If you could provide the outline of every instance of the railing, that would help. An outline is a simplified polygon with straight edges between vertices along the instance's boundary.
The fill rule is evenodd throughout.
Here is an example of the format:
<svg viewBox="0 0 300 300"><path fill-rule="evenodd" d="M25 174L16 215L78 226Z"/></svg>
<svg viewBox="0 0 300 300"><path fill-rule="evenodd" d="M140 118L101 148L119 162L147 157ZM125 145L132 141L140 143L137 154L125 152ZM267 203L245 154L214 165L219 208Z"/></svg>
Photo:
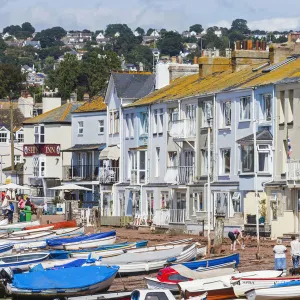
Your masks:
<svg viewBox="0 0 300 300"><path fill-rule="evenodd" d="M193 183L193 179L195 174L194 169L195 171L194 166L179 166L178 169L178 182L181 184Z"/></svg>
<svg viewBox="0 0 300 300"><path fill-rule="evenodd" d="M170 218L169 223L184 224L186 219L186 210L184 209L170 209Z"/></svg>
<svg viewBox="0 0 300 300"><path fill-rule="evenodd" d="M99 175L99 179L100 183L115 183L119 181L119 167L101 167L100 170Z"/></svg>
<svg viewBox="0 0 300 300"><path fill-rule="evenodd" d="M169 225L170 215L170 210L164 209L158 209L160 210L155 210L153 218L153 224L155 224L157 226L167 226Z"/></svg>
<svg viewBox="0 0 300 300"><path fill-rule="evenodd" d="M73 166L63 166L63 180L95 180L95 181L99 179L99 168L98 166L88 165L75 165Z"/></svg>
<svg viewBox="0 0 300 300"><path fill-rule="evenodd" d="M174 137L175 138L192 138L196 137L196 119L185 119L181 120L171 121L171 127L169 132L170 136Z"/></svg>
<svg viewBox="0 0 300 300"><path fill-rule="evenodd" d="M300 160L289 160L291 161L287 161L287 181L300 181Z"/></svg>

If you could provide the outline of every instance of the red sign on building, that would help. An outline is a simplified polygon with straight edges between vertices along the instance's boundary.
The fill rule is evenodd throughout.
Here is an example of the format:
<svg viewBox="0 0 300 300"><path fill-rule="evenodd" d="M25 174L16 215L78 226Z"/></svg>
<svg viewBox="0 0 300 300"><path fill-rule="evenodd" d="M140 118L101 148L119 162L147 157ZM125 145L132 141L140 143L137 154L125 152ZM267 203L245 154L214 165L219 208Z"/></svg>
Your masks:
<svg viewBox="0 0 300 300"><path fill-rule="evenodd" d="M43 154L47 156L60 156L60 149L61 149L59 144L33 144L29 145L23 145L23 156L25 157L32 156L40 154Z"/></svg>

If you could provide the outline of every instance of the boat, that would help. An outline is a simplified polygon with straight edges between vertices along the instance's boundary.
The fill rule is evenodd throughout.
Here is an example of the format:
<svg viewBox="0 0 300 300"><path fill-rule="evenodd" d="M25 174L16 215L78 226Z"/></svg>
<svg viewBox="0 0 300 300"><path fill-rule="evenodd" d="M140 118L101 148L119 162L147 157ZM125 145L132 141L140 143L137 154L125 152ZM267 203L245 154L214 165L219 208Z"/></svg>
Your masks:
<svg viewBox="0 0 300 300"><path fill-rule="evenodd" d="M202 268L195 270L191 270L183 265L177 265L165 268L159 271L156 278L145 277L146 283L149 289L165 288L170 290L174 292L178 292L178 283L180 282L187 281L204 278L209 278L224 275L233 275L235 272L235 262L230 262L232 263L228 263L206 268Z"/></svg>
<svg viewBox="0 0 300 300"><path fill-rule="evenodd" d="M201 257L206 256L207 252L207 247L198 247L197 250L197 257Z"/></svg>
<svg viewBox="0 0 300 300"><path fill-rule="evenodd" d="M48 237L53 235L54 234L50 231L45 231L47 232L40 232L34 233L30 235L24 236L24 235L8 237L0 239L0 245L8 244L12 243L10 244L20 243L25 241L27 242L44 240ZM54 235L56 235L55 233Z"/></svg>
<svg viewBox="0 0 300 300"><path fill-rule="evenodd" d="M203 260L203 259L195 261L183 263L183 265L189 268L189 269L194 270L203 267L208 267L223 264L235 261L236 265L235 264L236 268L239 264L240 259L239 258L239 254L234 254L227 256L219 257L208 259Z"/></svg>
<svg viewBox="0 0 300 300"><path fill-rule="evenodd" d="M6 245L0 245L0 256L4 256L12 254L13 246L12 244L8 244Z"/></svg>
<svg viewBox="0 0 300 300"><path fill-rule="evenodd" d="M116 300L131 300L131 296L132 292L130 291L124 291L126 292L121 292L105 293L93 295L86 296L72 297L67 297L66 300L100 300L98 299L109 300L113 299Z"/></svg>
<svg viewBox="0 0 300 300"><path fill-rule="evenodd" d="M69 221L65 221L53 223L41 225L29 226L27 226L23 229L27 230L40 229L47 228L49 226L53 226L54 231L55 230L57 229L68 228L77 227L77 225L76 220L71 220Z"/></svg>
<svg viewBox="0 0 300 300"><path fill-rule="evenodd" d="M6 282L5 287L6 293L14 297L18 297L22 296L27 298L34 297L40 299L44 297L64 297L90 295L99 292L106 290L110 287L118 271L118 267L116 266L109 267L103 266L89 266L82 268L64 268L52 270L43 270L19 274L13 274L11 283Z"/></svg>
<svg viewBox="0 0 300 300"><path fill-rule="evenodd" d="M40 228L29 230L25 230L10 232L3 233L0 237L1 239L3 238L19 236L28 236L32 234L35 234L41 232L46 232L51 230L55 227L53 226L48 226L44 228Z"/></svg>
<svg viewBox="0 0 300 300"><path fill-rule="evenodd" d="M4 225L0 225L0 231L17 231L22 230L26 227L28 226L32 226L39 225L40 223L40 221L33 221L29 222L22 222L11 224Z"/></svg>
<svg viewBox="0 0 300 300"><path fill-rule="evenodd" d="M82 235L84 232L84 228L82 227L78 227L74 228L68 228L56 230L52 230L50 231L51 235L45 235L43 238L41 235L39 239L32 239L30 240L28 239L16 241L16 243L14 243L14 250L18 251L30 249L34 249L43 248L47 247L47 244L46 239L49 238L63 238L61 237L68 238Z"/></svg>
<svg viewBox="0 0 300 300"><path fill-rule="evenodd" d="M252 289L258 289L269 288L273 286L273 285L277 286L278 285L288 285L297 281L298 281L300 286L300 277L285 277L263 278L246 278L248 277L236 278L234 275L231 280L234 288L234 291L237 297L244 297L246 292Z"/></svg>
<svg viewBox="0 0 300 300"><path fill-rule="evenodd" d="M193 297L198 296L205 292L209 293L208 294L208 299L231 299L237 297L234 290L232 279L233 275L225 275L211 278L201 279L191 281L183 282L178 283L181 294L186 299ZM250 278L270 278L279 277L283 275L283 271L270 270L265 271L257 271L240 273L234 274L234 279L245 277ZM232 295L235 295L233 298Z"/></svg>
<svg viewBox="0 0 300 300"><path fill-rule="evenodd" d="M179 263L195 259L197 250L195 243L190 245L174 245L164 246L166 250L159 250L147 251L146 252L147 248L138 249L134 249L120 255L114 256L112 257L102 258L102 265L116 265L120 266L119 273L128 275L131 274L142 273L161 269L162 267L175 261Z"/></svg>
<svg viewBox="0 0 300 300"><path fill-rule="evenodd" d="M85 249L86 248L95 248L103 245L107 245L114 244L116 239L116 231L109 231L111 232L106 232L88 235L84 235L79 237L67 238L61 238L47 239L46 242L49 247L56 249L74 250L78 250L81 248Z"/></svg>
<svg viewBox="0 0 300 300"><path fill-rule="evenodd" d="M296 279L296 280L288 282L276 284L268 288L261 288L257 289L257 288L249 290L245 294L247 297L247 299L254 300L285 299L300 299L300 283L299 279Z"/></svg>
<svg viewBox="0 0 300 300"><path fill-rule="evenodd" d="M40 252L40 253L20 254L6 256L0 257L0 268L4 268L9 267L13 269L15 269L28 270L30 265L41 262L48 259L49 257L49 253L44 253Z"/></svg>

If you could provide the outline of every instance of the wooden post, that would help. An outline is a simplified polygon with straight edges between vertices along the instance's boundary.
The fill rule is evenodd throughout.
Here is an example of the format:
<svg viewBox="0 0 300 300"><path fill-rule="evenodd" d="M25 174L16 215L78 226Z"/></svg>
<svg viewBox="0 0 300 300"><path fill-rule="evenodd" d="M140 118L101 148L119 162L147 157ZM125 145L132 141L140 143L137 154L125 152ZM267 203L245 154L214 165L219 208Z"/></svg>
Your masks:
<svg viewBox="0 0 300 300"><path fill-rule="evenodd" d="M215 254L220 254L222 249L224 233L224 222L225 214L220 213L216 215L216 224L214 233L215 233L214 237L213 252Z"/></svg>

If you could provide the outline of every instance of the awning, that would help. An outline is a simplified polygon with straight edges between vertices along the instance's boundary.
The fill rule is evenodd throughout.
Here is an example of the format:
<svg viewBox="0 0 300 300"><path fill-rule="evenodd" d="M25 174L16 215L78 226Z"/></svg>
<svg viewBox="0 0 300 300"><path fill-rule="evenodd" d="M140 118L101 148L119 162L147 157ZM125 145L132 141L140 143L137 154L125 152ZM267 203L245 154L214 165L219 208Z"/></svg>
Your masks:
<svg viewBox="0 0 300 300"><path fill-rule="evenodd" d="M100 158L101 159L118 160L120 157L120 148L117 146L110 146L112 147L107 147L103 149L100 153L99 159Z"/></svg>
<svg viewBox="0 0 300 300"><path fill-rule="evenodd" d="M61 151L62 152L74 152L91 151L95 151L99 150L100 151L105 148L106 144L76 144L72 147Z"/></svg>

